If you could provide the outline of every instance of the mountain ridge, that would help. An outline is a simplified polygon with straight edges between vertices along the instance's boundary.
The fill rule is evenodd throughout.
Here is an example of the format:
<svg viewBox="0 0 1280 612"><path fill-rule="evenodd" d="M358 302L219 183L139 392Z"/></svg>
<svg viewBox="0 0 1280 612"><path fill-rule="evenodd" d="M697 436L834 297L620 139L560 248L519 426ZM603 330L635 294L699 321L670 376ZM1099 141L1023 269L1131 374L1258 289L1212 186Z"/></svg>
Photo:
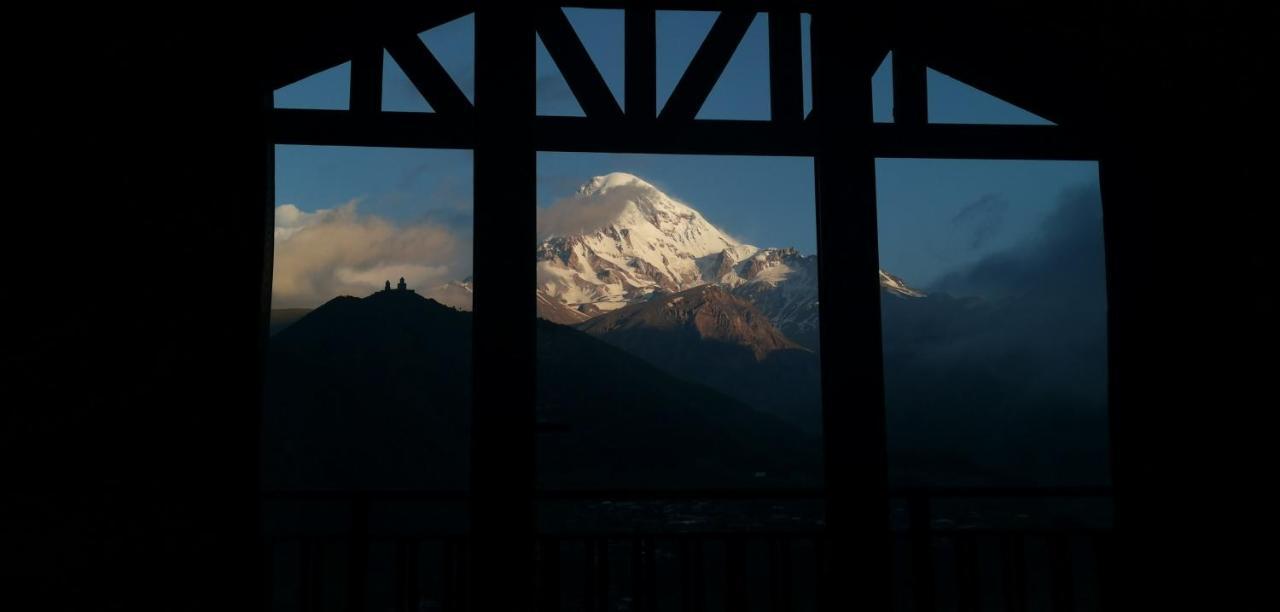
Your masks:
<svg viewBox="0 0 1280 612"><path fill-rule="evenodd" d="M273 336L268 348L263 430L264 485L284 489L454 489L466 486L472 385L472 315L406 290L389 290L364 297L341 296L328 301ZM551 487L669 486L812 486L820 481L820 440L707 386L671 376L643 360L579 330L545 321L537 321L538 378L532 396L539 419L566 426L539 439L539 485ZM501 371L488 374L501 380Z"/></svg>
<svg viewBox="0 0 1280 612"><path fill-rule="evenodd" d="M565 323L643 302L656 293L676 293L701 285L716 284L753 303L788 337L809 349L818 349L817 255L804 255L793 247L761 247L741 242L709 222L698 210L669 196L635 175L617 172L591 178L571 197L556 206L593 212L585 217L593 223L561 224L555 229L571 229L542 236L536 250L539 300L547 300L546 315ZM903 298L917 298L926 295L890 273L880 269L880 284L884 292ZM568 315L549 302L557 302L580 314Z"/></svg>
<svg viewBox="0 0 1280 612"><path fill-rule="evenodd" d="M671 294L656 294L648 301L601 314L578 324L576 328L643 359L673 376L700 383L745 403L764 413L773 415L807 433L815 434L820 431L820 372L818 355L787 337L753 304L723 287L707 284Z"/></svg>

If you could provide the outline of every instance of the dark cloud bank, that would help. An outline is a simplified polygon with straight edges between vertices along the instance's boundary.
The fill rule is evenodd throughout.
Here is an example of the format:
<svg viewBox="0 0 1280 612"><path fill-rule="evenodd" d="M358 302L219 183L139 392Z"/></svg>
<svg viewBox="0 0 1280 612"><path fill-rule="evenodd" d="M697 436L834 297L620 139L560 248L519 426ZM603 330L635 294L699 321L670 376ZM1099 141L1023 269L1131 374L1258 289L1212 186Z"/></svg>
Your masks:
<svg viewBox="0 0 1280 612"><path fill-rule="evenodd" d="M930 288L930 297L923 300L884 299L884 328L888 425L895 480L902 483L959 484L1100 484L1108 481L1107 431L1106 290L1099 193L1095 184L1067 190L1037 233L1019 245L947 274Z"/></svg>

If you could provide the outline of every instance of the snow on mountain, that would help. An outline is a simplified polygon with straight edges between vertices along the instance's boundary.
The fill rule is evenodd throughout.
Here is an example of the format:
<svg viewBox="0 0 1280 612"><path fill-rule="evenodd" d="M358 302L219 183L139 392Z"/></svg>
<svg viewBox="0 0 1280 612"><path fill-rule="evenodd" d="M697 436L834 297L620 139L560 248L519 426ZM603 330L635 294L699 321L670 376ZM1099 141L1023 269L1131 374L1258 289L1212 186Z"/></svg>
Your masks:
<svg viewBox="0 0 1280 612"><path fill-rule="evenodd" d="M591 314L569 306L555 298L548 295L543 290L539 289L535 292L537 316L545 320L564 325L574 325L586 321L600 311L595 311Z"/></svg>
<svg viewBox="0 0 1280 612"><path fill-rule="evenodd" d="M645 301L655 294L675 293L706 284L715 284L750 302L789 338L812 350L818 347L817 257L789 248L761 248L738 241L709 222L699 211L670 197L647 182L630 174L618 172L596 177L581 186L573 196L540 213L541 240L537 247L537 309L540 317L560 324L578 324L600 314ZM430 288L422 294L443 304L467 311L471 309L472 285L470 278ZM889 273L880 270L880 285L887 294L904 299L925 295Z"/></svg>
<svg viewBox="0 0 1280 612"><path fill-rule="evenodd" d="M758 362L775 350L803 349L773 325L771 320L748 301L734 295L724 287L713 284L705 284L676 294L667 294L611 312L601 314L580 325L579 329L604 338L624 337L637 330L676 333L686 341L692 336L696 342L712 340L723 344L745 348ZM647 344L649 336L642 335L639 344ZM627 349L627 342L621 342L622 347ZM664 343L662 350L668 350L668 345Z"/></svg>
<svg viewBox="0 0 1280 612"><path fill-rule="evenodd" d="M472 300L473 286L472 279L468 277L462 281L453 281L432 287L423 292L423 296L434 300L444 305L460 310L470 311L472 307Z"/></svg>
<svg viewBox="0 0 1280 612"><path fill-rule="evenodd" d="M644 180L627 173L618 172L592 178L572 196L548 209L540 220L542 235L537 250L539 299L555 299L584 318L646 300L653 293L673 293L711 282L729 289L734 294L750 301L789 337L811 348L817 345L817 261L815 255L803 255L793 248L762 248L740 242L712 224L695 209L668 196ZM899 278L881 270L880 283L886 293L904 298L923 297Z"/></svg>
<svg viewBox="0 0 1280 612"><path fill-rule="evenodd" d="M593 304L602 310L613 310L641 299L656 290L675 292L706 283L698 260L728 250L742 250L743 245L711 224L696 210L664 194L645 181L627 173L614 173L594 178L583 185L573 197L557 203L545 214L554 230L570 230L564 233L550 232L537 248L538 289L568 305Z"/></svg>
<svg viewBox="0 0 1280 612"><path fill-rule="evenodd" d="M815 255L803 255L793 248L778 249L770 248L761 250L738 264L729 278L723 277L716 281L731 287L734 294L751 302L775 324L784 334L806 347L816 349L818 345L818 305L817 260Z"/></svg>
<svg viewBox="0 0 1280 612"><path fill-rule="evenodd" d="M900 278L884 271L880 269L879 274L881 287L888 293L899 297L914 298L926 297L926 294L910 287Z"/></svg>

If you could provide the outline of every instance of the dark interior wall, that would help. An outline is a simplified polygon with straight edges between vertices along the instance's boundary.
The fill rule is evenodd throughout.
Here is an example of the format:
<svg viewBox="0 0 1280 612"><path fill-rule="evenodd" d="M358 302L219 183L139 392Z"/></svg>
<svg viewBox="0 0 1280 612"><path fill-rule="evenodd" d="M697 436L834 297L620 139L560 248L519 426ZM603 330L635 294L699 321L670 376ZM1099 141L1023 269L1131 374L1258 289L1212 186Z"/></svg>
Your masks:
<svg viewBox="0 0 1280 612"><path fill-rule="evenodd" d="M248 14L175 15L143 10L122 14L101 9L70 20L66 15L44 15L57 28L26 32L13 56L19 75L5 96L13 103L9 144L19 166L10 178L20 191L5 198L6 321L18 333L8 335L4 352L6 384L4 442L7 522L17 533L3 545L19 573L6 575L5 600L35 589L39 609L228 610L252 607L259 567L256 563L257 337L266 212L263 134L256 70L266 52Z"/></svg>
<svg viewBox="0 0 1280 612"><path fill-rule="evenodd" d="M4 354L8 394L2 432L18 539L5 550L19 562L15 583L35 589L52 610L77 601L93 609L238 609L258 595L255 534L257 356L266 182L258 77L271 50L255 15L227 11L202 15L98 14L16 43L19 58L11 91L17 192L6 199L7 323L17 331ZM1262 593L1266 553L1268 462L1271 355L1262 334L1273 330L1274 303L1264 258L1271 252L1264 179L1276 155L1264 129L1263 84L1269 77L1260 15L1205 1L1168 8L1109 8L1103 30L1107 157L1102 161L1116 336L1112 356L1120 369L1115 424L1118 519L1127 562L1121 577L1148 597L1183 604L1191 597L1217 601L1209 609L1251 609Z"/></svg>
<svg viewBox="0 0 1280 612"><path fill-rule="evenodd" d="M1153 7L1116 6L1109 13L1105 54L1107 122L1104 127L1111 150L1101 169L1112 278L1113 322L1112 356L1118 369L1115 413L1117 520L1127 543L1132 592L1160 599L1170 606L1209 609L1259 609L1267 598L1265 568L1274 565L1266 498L1268 452L1274 434L1265 426L1275 393L1267 379L1274 368L1274 294L1266 262L1276 227L1268 222L1272 197L1264 178L1276 160L1274 132L1268 128L1263 90L1271 72L1261 17L1240 3L1196 3Z"/></svg>

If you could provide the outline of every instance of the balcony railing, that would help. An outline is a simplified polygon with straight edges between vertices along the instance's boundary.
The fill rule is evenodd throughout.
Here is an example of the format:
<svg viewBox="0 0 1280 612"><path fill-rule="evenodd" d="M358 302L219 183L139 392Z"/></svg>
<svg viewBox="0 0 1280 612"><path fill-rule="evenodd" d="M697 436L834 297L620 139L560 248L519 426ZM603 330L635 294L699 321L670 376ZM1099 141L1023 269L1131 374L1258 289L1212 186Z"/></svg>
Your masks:
<svg viewBox="0 0 1280 612"><path fill-rule="evenodd" d="M892 490L895 609L917 611L998 609L1013 612L1037 608L1059 611L1104 609L1107 599L1111 531L1105 509L1091 521L1076 513L1063 522L1028 516L1016 509L1056 507L1066 502L1088 502L1105 507L1112 492L1106 487L1066 488L903 488ZM840 592L841 585L822 583L827 547L820 517L805 525L740 529L671 526L543 530L537 541L536 596L540 610L627 611L692 610L809 610L826 597L856 599L856 594ZM473 585L467 573L466 494L461 492L272 492L264 495L265 502L307 508L330 517L311 526L268 527L267 570L271 610L468 611L467 592ZM766 500L821 503L821 489L760 490L711 491L547 491L539 501L577 503ZM454 508L459 521L428 519L409 528L371 520L371 510L397 508L413 516L415 507ZM1016 508L1008 517L949 515L953 507L1001 503Z"/></svg>

